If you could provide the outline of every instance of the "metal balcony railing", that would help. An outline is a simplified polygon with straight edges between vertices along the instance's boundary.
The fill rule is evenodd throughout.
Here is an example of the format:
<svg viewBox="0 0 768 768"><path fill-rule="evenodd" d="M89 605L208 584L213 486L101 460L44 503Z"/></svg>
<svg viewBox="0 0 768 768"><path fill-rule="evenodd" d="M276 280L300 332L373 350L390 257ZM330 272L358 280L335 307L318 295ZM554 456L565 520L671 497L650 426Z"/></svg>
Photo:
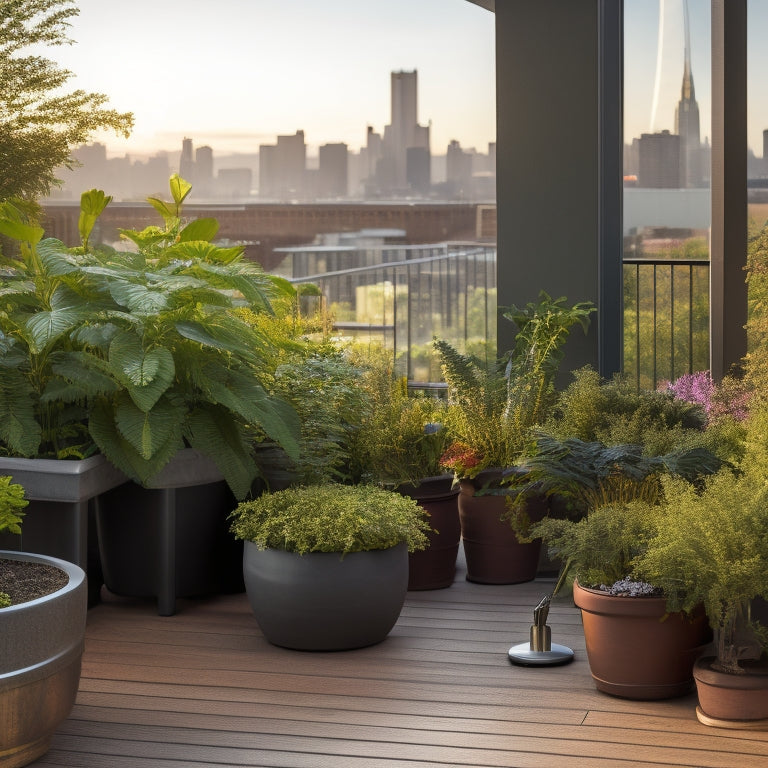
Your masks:
<svg viewBox="0 0 768 768"><path fill-rule="evenodd" d="M673 380L684 374L709 369L709 261L686 259L665 260L645 258L624 258L624 373L635 381L638 388L654 388L661 380Z"/></svg>
<svg viewBox="0 0 768 768"><path fill-rule="evenodd" d="M393 352L397 369L417 389L439 388L442 377L431 343L434 337L445 339L462 352L471 352L489 360L495 358L497 305L496 288L496 247L471 243L450 243L424 246L373 246L349 248L289 249L293 258L291 282L318 284L333 317L336 330L344 337L381 345ZM624 373L640 388L655 388L660 381L709 368L709 261L685 259L626 258L623 262ZM327 266L343 267L329 271L320 271Z"/></svg>
<svg viewBox="0 0 768 768"><path fill-rule="evenodd" d="M294 262L292 283L310 282L319 286L334 319L335 327L343 336L366 342L377 342L393 350L397 370L409 380L426 388L429 382L441 382L440 366L432 347L433 337L444 339L463 352L470 351L485 357L495 356L496 334L496 247L467 243L447 243L427 246L374 246L356 250L355 259L364 265L344 269L297 276L302 264ZM319 251L293 251L293 259L306 255L305 261L314 261ZM339 258L340 251L331 251L333 258Z"/></svg>

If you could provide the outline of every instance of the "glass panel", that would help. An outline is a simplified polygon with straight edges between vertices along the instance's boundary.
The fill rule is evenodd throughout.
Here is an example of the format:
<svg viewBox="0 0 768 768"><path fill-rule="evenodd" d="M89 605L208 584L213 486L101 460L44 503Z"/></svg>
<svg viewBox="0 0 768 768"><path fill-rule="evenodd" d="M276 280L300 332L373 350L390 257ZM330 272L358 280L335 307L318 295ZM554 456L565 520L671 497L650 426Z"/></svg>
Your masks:
<svg viewBox="0 0 768 768"><path fill-rule="evenodd" d="M706 315L708 311L708 275L710 219L710 105L711 13L709 0L660 0L659 4L644 0L625 0L624 23L624 233L625 293L624 371L643 387L653 387L661 380L709 367Z"/></svg>

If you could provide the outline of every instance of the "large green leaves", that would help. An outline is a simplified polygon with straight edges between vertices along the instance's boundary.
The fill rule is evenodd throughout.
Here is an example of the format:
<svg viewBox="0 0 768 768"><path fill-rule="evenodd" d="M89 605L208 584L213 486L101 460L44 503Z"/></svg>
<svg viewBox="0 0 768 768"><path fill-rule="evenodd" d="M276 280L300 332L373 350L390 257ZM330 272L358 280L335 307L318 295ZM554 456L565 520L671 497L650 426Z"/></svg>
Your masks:
<svg viewBox="0 0 768 768"><path fill-rule="evenodd" d="M41 428L35 417L34 402L29 382L18 369L2 367L0 371L0 439L13 454L25 457L34 457L37 453L41 439Z"/></svg>
<svg viewBox="0 0 768 768"><path fill-rule="evenodd" d="M249 452L242 429L228 417L226 409L205 405L189 414L185 433L190 445L213 459L237 499L243 499L250 492L252 483L259 472Z"/></svg>
<svg viewBox="0 0 768 768"><path fill-rule="evenodd" d="M155 405L159 399L173 384L175 375L175 368L173 356L170 351L162 347L157 347L147 350L143 349L140 339L133 332L124 332L115 336L109 348L109 361L112 372L124 387L137 407L144 413L148 413Z"/></svg>
<svg viewBox="0 0 768 768"><path fill-rule="evenodd" d="M78 224L78 228L82 243L83 248L87 249L90 235L97 220L100 215L112 199L112 196L106 196L102 190L93 189L83 193L81 196L80 214Z"/></svg>
<svg viewBox="0 0 768 768"><path fill-rule="evenodd" d="M298 459L300 424L297 413L288 403L276 397L268 395L252 374L208 365L198 373L198 383L204 391L208 400L225 407L228 411L237 415L245 423L259 425L269 438L280 444L291 458Z"/></svg>
<svg viewBox="0 0 768 768"><path fill-rule="evenodd" d="M50 302L51 308L38 310L28 318L25 324L26 335L31 351L35 354L39 354L62 340L65 335L79 323L85 320L89 313L88 307L84 305L67 287L62 285L55 289Z"/></svg>
<svg viewBox="0 0 768 768"><path fill-rule="evenodd" d="M138 483L146 485L183 446L181 431L184 415L184 409L164 401L151 416L138 409L125 394L117 396L115 403L103 399L95 403L89 417L89 431L102 453L118 468Z"/></svg>

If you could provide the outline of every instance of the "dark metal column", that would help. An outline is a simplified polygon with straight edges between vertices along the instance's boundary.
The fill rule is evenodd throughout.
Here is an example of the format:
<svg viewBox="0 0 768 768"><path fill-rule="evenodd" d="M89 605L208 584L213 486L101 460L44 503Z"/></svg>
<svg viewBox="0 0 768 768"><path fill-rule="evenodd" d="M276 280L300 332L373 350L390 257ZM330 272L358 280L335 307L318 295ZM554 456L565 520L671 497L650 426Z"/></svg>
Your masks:
<svg viewBox="0 0 768 768"><path fill-rule="evenodd" d="M746 85L747 65L747 0L712 0L712 191L710 298L710 365L713 377L719 381L733 365L739 365L746 352L747 294L744 269L747 247L747 95Z"/></svg>
<svg viewBox="0 0 768 768"><path fill-rule="evenodd" d="M598 204L598 301L597 326L599 373L607 379L623 368L623 117L623 0L598 0L599 39L598 44L599 165L598 172L599 197Z"/></svg>

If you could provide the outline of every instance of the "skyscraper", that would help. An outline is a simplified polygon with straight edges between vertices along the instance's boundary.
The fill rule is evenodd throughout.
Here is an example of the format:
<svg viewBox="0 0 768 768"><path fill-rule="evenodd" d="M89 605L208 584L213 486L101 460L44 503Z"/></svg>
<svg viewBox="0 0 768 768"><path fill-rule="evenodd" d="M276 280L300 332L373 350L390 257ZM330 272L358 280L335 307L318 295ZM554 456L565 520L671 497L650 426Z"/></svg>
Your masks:
<svg viewBox="0 0 768 768"><path fill-rule="evenodd" d="M181 158L180 156L179 174L182 178L190 183L194 183L195 179L195 163L193 155L193 144L192 139L188 138L183 139Z"/></svg>
<svg viewBox="0 0 768 768"><path fill-rule="evenodd" d="M675 112L675 131L680 137L680 149L681 179L684 187L697 187L701 185L702 179L700 127L699 107L696 101L691 65L690 52L690 36L688 18L688 4L684 1L684 20L685 36L684 69L681 91L681 97Z"/></svg>
<svg viewBox="0 0 768 768"><path fill-rule="evenodd" d="M426 151L428 156L430 142L429 127L418 125L417 102L417 70L413 71L399 71L391 73L391 123L385 127L383 139L383 157L387 171L386 176L380 180L384 187L392 187L388 191L400 193L409 191L408 149L421 149ZM422 168L424 164L424 153L412 153L411 156ZM412 171L409 177L418 179L422 174Z"/></svg>

